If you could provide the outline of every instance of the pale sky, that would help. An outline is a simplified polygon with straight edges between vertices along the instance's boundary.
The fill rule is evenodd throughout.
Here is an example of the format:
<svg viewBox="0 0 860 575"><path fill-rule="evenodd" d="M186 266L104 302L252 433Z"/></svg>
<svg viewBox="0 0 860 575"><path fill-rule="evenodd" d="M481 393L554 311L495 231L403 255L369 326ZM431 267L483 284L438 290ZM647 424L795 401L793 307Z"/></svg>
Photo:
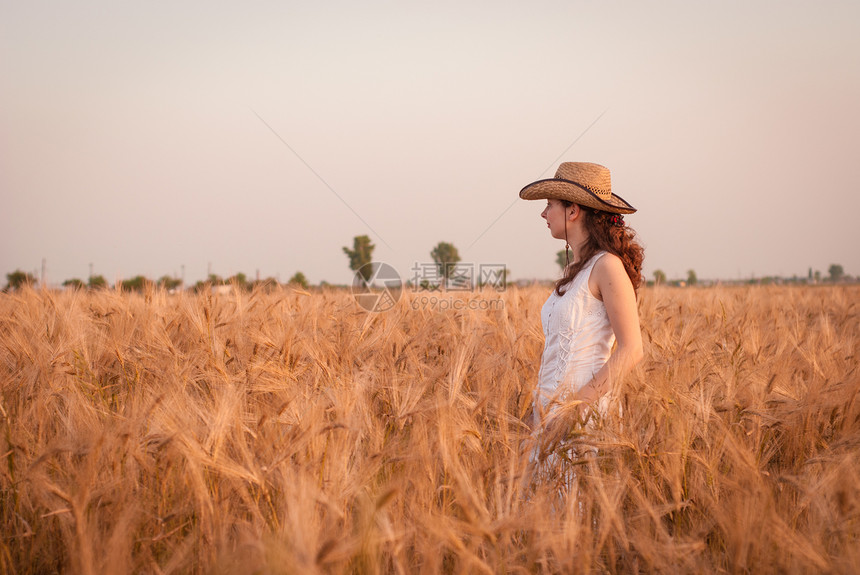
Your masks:
<svg viewBox="0 0 860 575"><path fill-rule="evenodd" d="M328 2L55 2L0 0L0 281L15 268L38 274L44 257L49 284L87 276L90 268L109 279L185 274L189 283L214 274L288 278L301 270L311 282L348 283L353 277L341 248L365 233L376 243L375 260L391 263L405 279L440 240L457 245L464 262L508 265L514 278L557 278L556 252L562 248L539 217L543 203L517 200L518 190L533 180L552 176L560 161L593 161L611 168L613 190L640 210L627 218L646 246L645 275L657 269L679 279L692 267L700 279L801 275L839 262L850 275L860 275L860 165L857 138L860 133L860 2Z"/></svg>

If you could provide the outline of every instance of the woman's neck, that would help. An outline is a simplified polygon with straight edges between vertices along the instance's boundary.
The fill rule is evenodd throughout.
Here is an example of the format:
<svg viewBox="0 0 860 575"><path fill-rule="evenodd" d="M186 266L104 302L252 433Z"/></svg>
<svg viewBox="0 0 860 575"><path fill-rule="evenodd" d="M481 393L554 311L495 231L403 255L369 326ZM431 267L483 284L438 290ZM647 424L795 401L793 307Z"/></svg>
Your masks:
<svg viewBox="0 0 860 575"><path fill-rule="evenodd" d="M587 236L579 230L580 229L575 227L568 230L568 234L567 241L571 248L573 256L573 262L579 262L581 258L584 246L587 239Z"/></svg>

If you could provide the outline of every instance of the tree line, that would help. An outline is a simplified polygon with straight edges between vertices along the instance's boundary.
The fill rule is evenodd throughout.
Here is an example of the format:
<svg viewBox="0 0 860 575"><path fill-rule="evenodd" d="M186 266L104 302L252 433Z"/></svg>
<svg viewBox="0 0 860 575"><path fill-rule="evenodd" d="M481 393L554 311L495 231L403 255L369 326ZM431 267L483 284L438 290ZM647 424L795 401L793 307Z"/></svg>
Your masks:
<svg viewBox="0 0 860 575"><path fill-rule="evenodd" d="M353 237L353 246L341 248L348 259L349 270L362 275L365 281L369 281L375 246L367 234ZM255 288L280 285L279 281L273 278L249 281L245 273L238 273L225 279L212 273L204 280L198 281L189 288L194 291L203 291L219 286L234 286L241 289L251 290ZM451 242L440 242L429 252L442 281L447 282L461 260L458 249ZM129 291L142 292L149 288L161 288L171 291L185 288L181 279L165 275L154 281L140 275L119 282L114 287ZM792 281L798 283L818 283L822 281L833 283L851 279L840 264L831 264L828 269L828 276L823 278L821 272L810 269L806 280L795 277L790 279L769 277L759 279L755 283L773 283L777 281ZM689 269L685 279L669 279L663 270L658 269L653 272L653 280L648 281L648 285L695 285L699 283L696 271ZM14 291L26 286L35 286L39 283L35 275L19 270L6 274L7 283L2 291ZM67 279L61 285L66 288L79 289L103 289L111 287L102 275L92 275L85 281L78 278ZM302 272L298 271L288 280L286 285L294 285L308 290L310 284ZM570 254L565 249L556 253L556 264L563 270L569 262ZM321 282L320 286L325 287L327 282Z"/></svg>
<svg viewBox="0 0 860 575"><path fill-rule="evenodd" d="M225 279L215 274L210 274L207 279L196 282L188 288L196 292L204 291L219 286L232 286L249 291L258 287L267 287L281 284L274 278L269 278L249 281L244 273L238 273ZM171 276L163 276L155 281L139 274L131 278L119 281L112 287L123 290L142 293L148 289L159 288L169 291L184 289L182 280ZM26 286L35 287L39 282L35 276L17 269L16 271L6 274L7 283L3 291L16 291ZM78 278L73 278L63 281L61 285L66 288L73 289L107 289L111 287L102 275L93 275L85 282ZM304 288L309 288L309 282L303 273L298 271L288 280L287 285L294 285Z"/></svg>
<svg viewBox="0 0 860 575"><path fill-rule="evenodd" d="M814 272L810 267L806 278L795 276L788 278L776 276L767 276L756 279L743 280L742 283L755 284L788 283L811 284L817 284L822 282L835 283L851 280L851 277L845 274L843 266L839 264L831 264L828 269L828 276L824 278L819 270ZM695 270L688 270L686 280L675 279L670 281L662 270L658 269L653 272L653 281L647 282L652 285L697 285L699 281Z"/></svg>
<svg viewBox="0 0 860 575"><path fill-rule="evenodd" d="M361 273L365 280L370 280L371 268L368 264L372 263L375 246L367 235L354 236L352 248L343 247L343 251L347 257L350 270L356 273ZM223 278L213 274L189 287L192 291L201 291L220 286L234 286L241 289L251 290L259 286L270 286L281 285L275 278L250 281L244 273L238 273L231 277ZM154 281L141 275L117 282L114 287L128 291L141 292L154 288L161 288L171 291L185 288L181 279L166 275ZM439 242L430 252L431 257L438 267L439 275L447 282L461 258L457 249L451 242ZM102 275L92 275L85 281L78 278L67 279L62 283L63 287L75 289L102 289L111 287ZM7 274L7 284L4 291L14 291L26 286L36 286L39 280L33 275L20 270ZM308 289L310 284L302 271L298 271L288 280L287 285L293 285ZM321 282L321 287L325 287L327 283Z"/></svg>

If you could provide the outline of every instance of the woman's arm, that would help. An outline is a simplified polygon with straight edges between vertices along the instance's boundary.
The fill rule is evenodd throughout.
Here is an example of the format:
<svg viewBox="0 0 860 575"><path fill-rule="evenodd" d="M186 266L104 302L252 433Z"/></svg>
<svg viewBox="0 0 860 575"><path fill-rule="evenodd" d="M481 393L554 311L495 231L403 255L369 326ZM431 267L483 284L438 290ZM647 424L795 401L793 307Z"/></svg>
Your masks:
<svg viewBox="0 0 860 575"><path fill-rule="evenodd" d="M589 383L582 387L571 399L580 401L586 404L593 404L612 388L613 383L621 380L643 358L643 351L637 305L635 292L621 260L612 254L606 254L597 261L589 279L589 287L594 295L604 303L617 344L609 359Z"/></svg>

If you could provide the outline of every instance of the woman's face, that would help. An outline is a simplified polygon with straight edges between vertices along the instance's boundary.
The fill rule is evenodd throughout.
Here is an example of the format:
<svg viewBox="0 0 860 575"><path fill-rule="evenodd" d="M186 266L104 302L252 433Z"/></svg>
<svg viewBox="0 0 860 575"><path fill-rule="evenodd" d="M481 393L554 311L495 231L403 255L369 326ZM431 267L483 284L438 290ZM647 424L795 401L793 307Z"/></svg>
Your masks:
<svg viewBox="0 0 860 575"><path fill-rule="evenodd" d="M570 212L570 208L566 207L561 201L554 199L548 199L547 204L541 215L547 222L552 237L558 239L565 239L565 230L567 218L567 214Z"/></svg>

